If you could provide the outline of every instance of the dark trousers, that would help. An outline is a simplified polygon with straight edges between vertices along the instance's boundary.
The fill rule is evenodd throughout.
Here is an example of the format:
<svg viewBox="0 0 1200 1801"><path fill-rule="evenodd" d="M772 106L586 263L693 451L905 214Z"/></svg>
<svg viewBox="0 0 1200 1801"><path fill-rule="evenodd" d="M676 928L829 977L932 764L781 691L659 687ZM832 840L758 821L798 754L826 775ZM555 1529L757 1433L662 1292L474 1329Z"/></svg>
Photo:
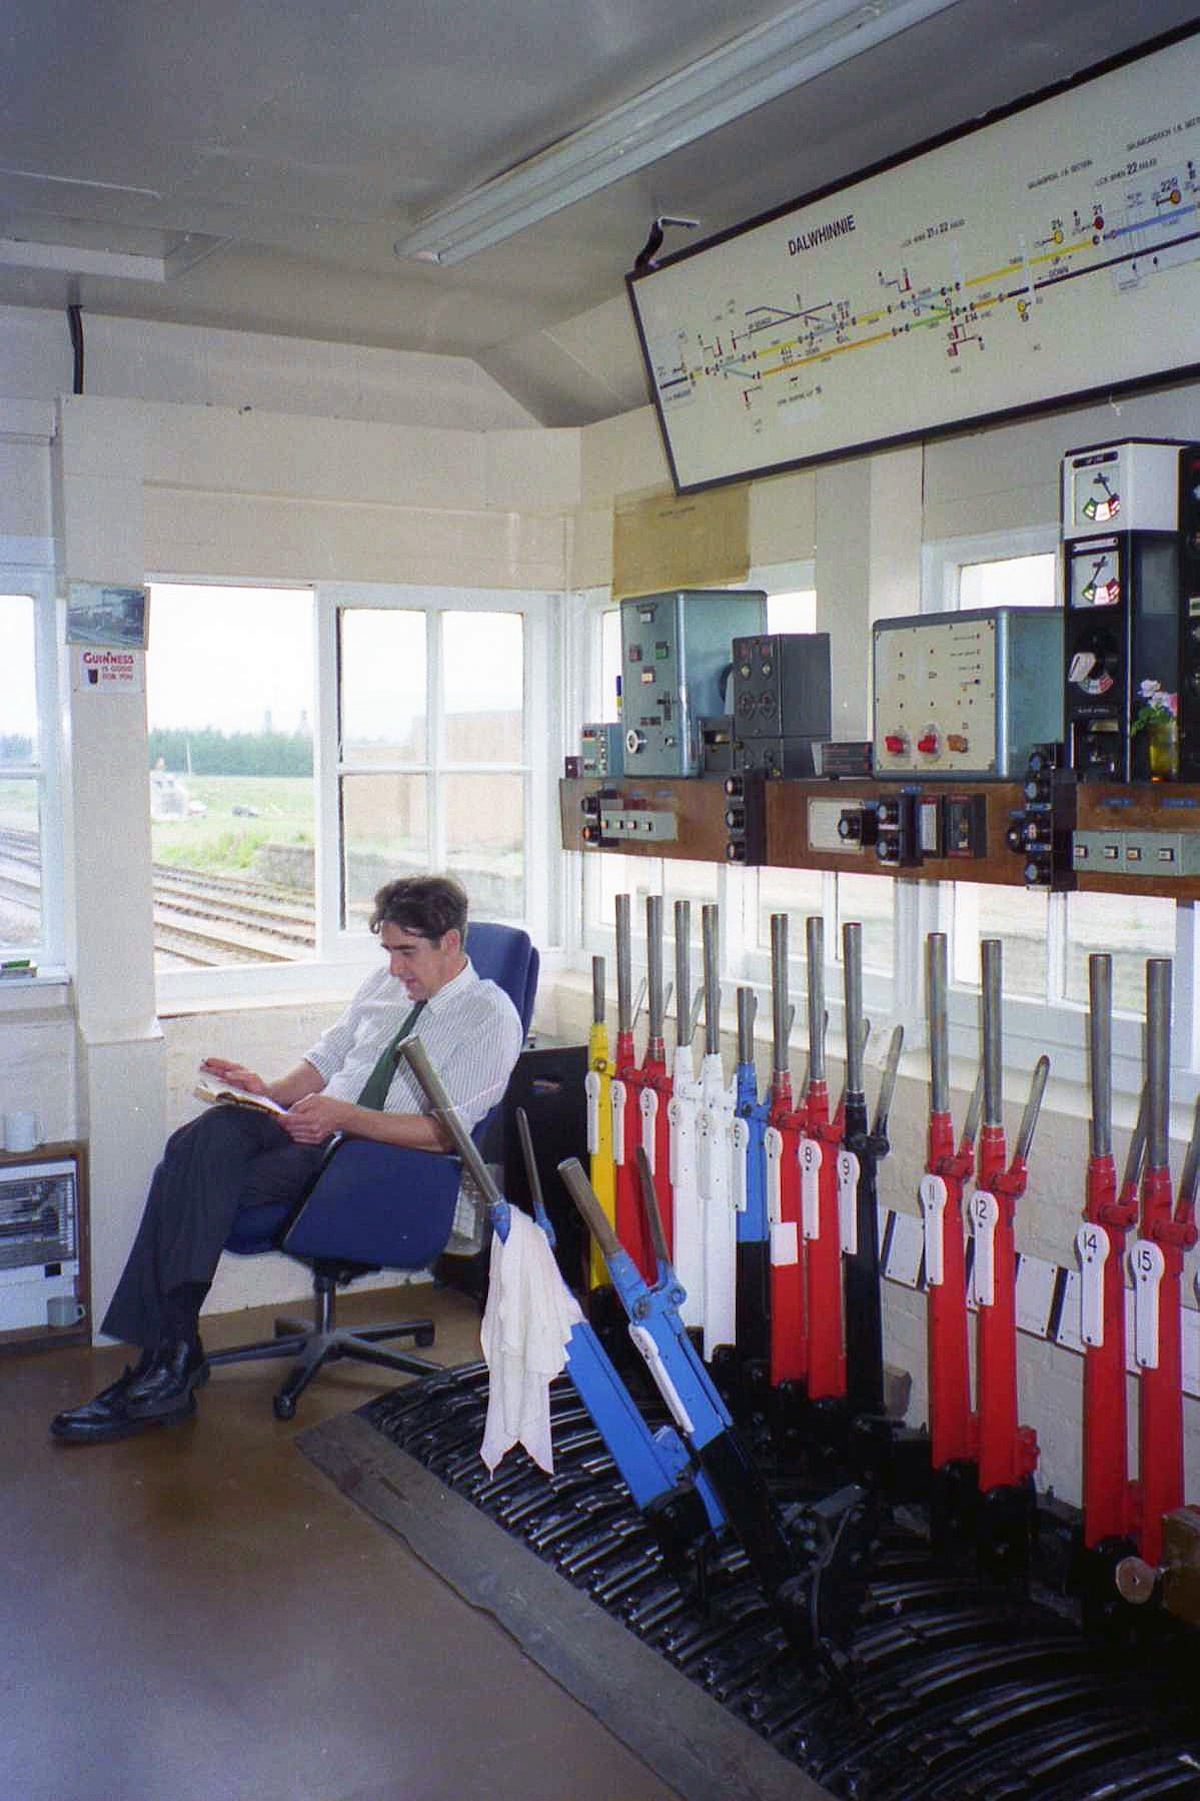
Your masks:
<svg viewBox="0 0 1200 1801"><path fill-rule="evenodd" d="M208 1288L237 1213L246 1206L299 1201L322 1162L323 1147L296 1145L270 1115L237 1105L212 1108L173 1134L153 1178L137 1235L101 1328L106 1334L151 1349L171 1331L165 1297L183 1287Z"/></svg>

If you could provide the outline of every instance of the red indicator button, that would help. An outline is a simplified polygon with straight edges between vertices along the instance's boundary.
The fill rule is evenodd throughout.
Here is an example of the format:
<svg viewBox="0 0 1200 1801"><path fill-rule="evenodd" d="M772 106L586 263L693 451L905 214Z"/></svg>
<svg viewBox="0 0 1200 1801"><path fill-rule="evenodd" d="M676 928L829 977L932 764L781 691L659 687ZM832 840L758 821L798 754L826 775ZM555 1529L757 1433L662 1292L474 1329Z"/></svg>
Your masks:
<svg viewBox="0 0 1200 1801"><path fill-rule="evenodd" d="M906 740L903 735L895 734L885 735L885 747L889 754L896 755L902 754L906 747Z"/></svg>
<svg viewBox="0 0 1200 1801"><path fill-rule="evenodd" d="M939 748L939 738L936 732L928 732L917 741L917 748L920 753L927 755L935 755Z"/></svg>
<svg viewBox="0 0 1200 1801"><path fill-rule="evenodd" d="M950 734L947 738L947 746L950 751L960 754L967 752L969 745L968 738L962 734Z"/></svg>

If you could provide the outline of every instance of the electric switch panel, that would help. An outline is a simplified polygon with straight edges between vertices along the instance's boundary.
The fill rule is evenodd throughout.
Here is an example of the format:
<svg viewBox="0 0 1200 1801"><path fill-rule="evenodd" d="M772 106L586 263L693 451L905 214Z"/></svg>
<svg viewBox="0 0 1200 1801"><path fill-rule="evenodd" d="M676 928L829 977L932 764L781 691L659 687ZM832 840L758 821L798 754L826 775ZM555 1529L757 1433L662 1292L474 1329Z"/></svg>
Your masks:
<svg viewBox="0 0 1200 1801"><path fill-rule="evenodd" d="M1110 831L1078 830L1072 835L1072 864L1077 872L1159 879L1200 875L1200 832L1178 833L1146 831Z"/></svg>
<svg viewBox="0 0 1200 1801"><path fill-rule="evenodd" d="M1022 770L1032 745L1062 737L1062 612L1058 609L993 608L880 620L873 627L874 704L873 767L877 776L910 779L1012 780Z"/></svg>
<svg viewBox="0 0 1200 1801"><path fill-rule="evenodd" d="M827 633L775 634L736 638L732 645L732 710L737 734L741 739L829 739L831 724L830 640ZM794 773L814 774L811 758L808 768Z"/></svg>
<svg viewBox="0 0 1200 1801"><path fill-rule="evenodd" d="M678 834L677 820L674 813L637 809L612 809L603 809L600 814L600 839L674 842Z"/></svg>
<svg viewBox="0 0 1200 1801"><path fill-rule="evenodd" d="M1172 532L1178 526L1178 486L1181 443L1173 441L1129 440L1121 443L1093 446L1068 452L1062 462L1062 525L1064 542L1104 533L1137 531Z"/></svg>
<svg viewBox="0 0 1200 1801"><path fill-rule="evenodd" d="M734 637L765 631L766 595L760 591L680 590L622 600L621 607L624 772L631 776L691 776L701 774L705 757L700 721L727 713Z"/></svg>

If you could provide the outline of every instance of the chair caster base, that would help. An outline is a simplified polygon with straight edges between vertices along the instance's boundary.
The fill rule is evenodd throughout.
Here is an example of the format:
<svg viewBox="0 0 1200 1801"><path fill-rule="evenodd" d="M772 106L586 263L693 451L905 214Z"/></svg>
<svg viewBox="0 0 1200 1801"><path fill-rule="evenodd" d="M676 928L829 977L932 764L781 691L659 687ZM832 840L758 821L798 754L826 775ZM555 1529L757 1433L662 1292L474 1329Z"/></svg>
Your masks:
<svg viewBox="0 0 1200 1801"><path fill-rule="evenodd" d="M295 1417L297 1402L291 1395L277 1394L273 1398L273 1411L276 1418L281 1421L290 1421Z"/></svg>
<svg viewBox="0 0 1200 1801"><path fill-rule="evenodd" d="M426 1327L417 1330L413 1336L415 1345L420 1348L427 1348L435 1343L435 1329L431 1327Z"/></svg>

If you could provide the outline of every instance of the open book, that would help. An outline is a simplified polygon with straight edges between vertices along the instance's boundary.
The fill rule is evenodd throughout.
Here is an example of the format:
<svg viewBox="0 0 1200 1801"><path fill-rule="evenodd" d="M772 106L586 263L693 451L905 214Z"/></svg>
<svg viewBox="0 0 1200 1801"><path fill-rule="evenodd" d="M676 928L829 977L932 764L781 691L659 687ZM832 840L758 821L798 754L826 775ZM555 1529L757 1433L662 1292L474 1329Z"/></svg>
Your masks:
<svg viewBox="0 0 1200 1801"><path fill-rule="evenodd" d="M277 1115L285 1114L288 1110L266 1095L255 1094L235 1086L202 1069L193 1090L195 1097L209 1103L231 1103L257 1109Z"/></svg>

